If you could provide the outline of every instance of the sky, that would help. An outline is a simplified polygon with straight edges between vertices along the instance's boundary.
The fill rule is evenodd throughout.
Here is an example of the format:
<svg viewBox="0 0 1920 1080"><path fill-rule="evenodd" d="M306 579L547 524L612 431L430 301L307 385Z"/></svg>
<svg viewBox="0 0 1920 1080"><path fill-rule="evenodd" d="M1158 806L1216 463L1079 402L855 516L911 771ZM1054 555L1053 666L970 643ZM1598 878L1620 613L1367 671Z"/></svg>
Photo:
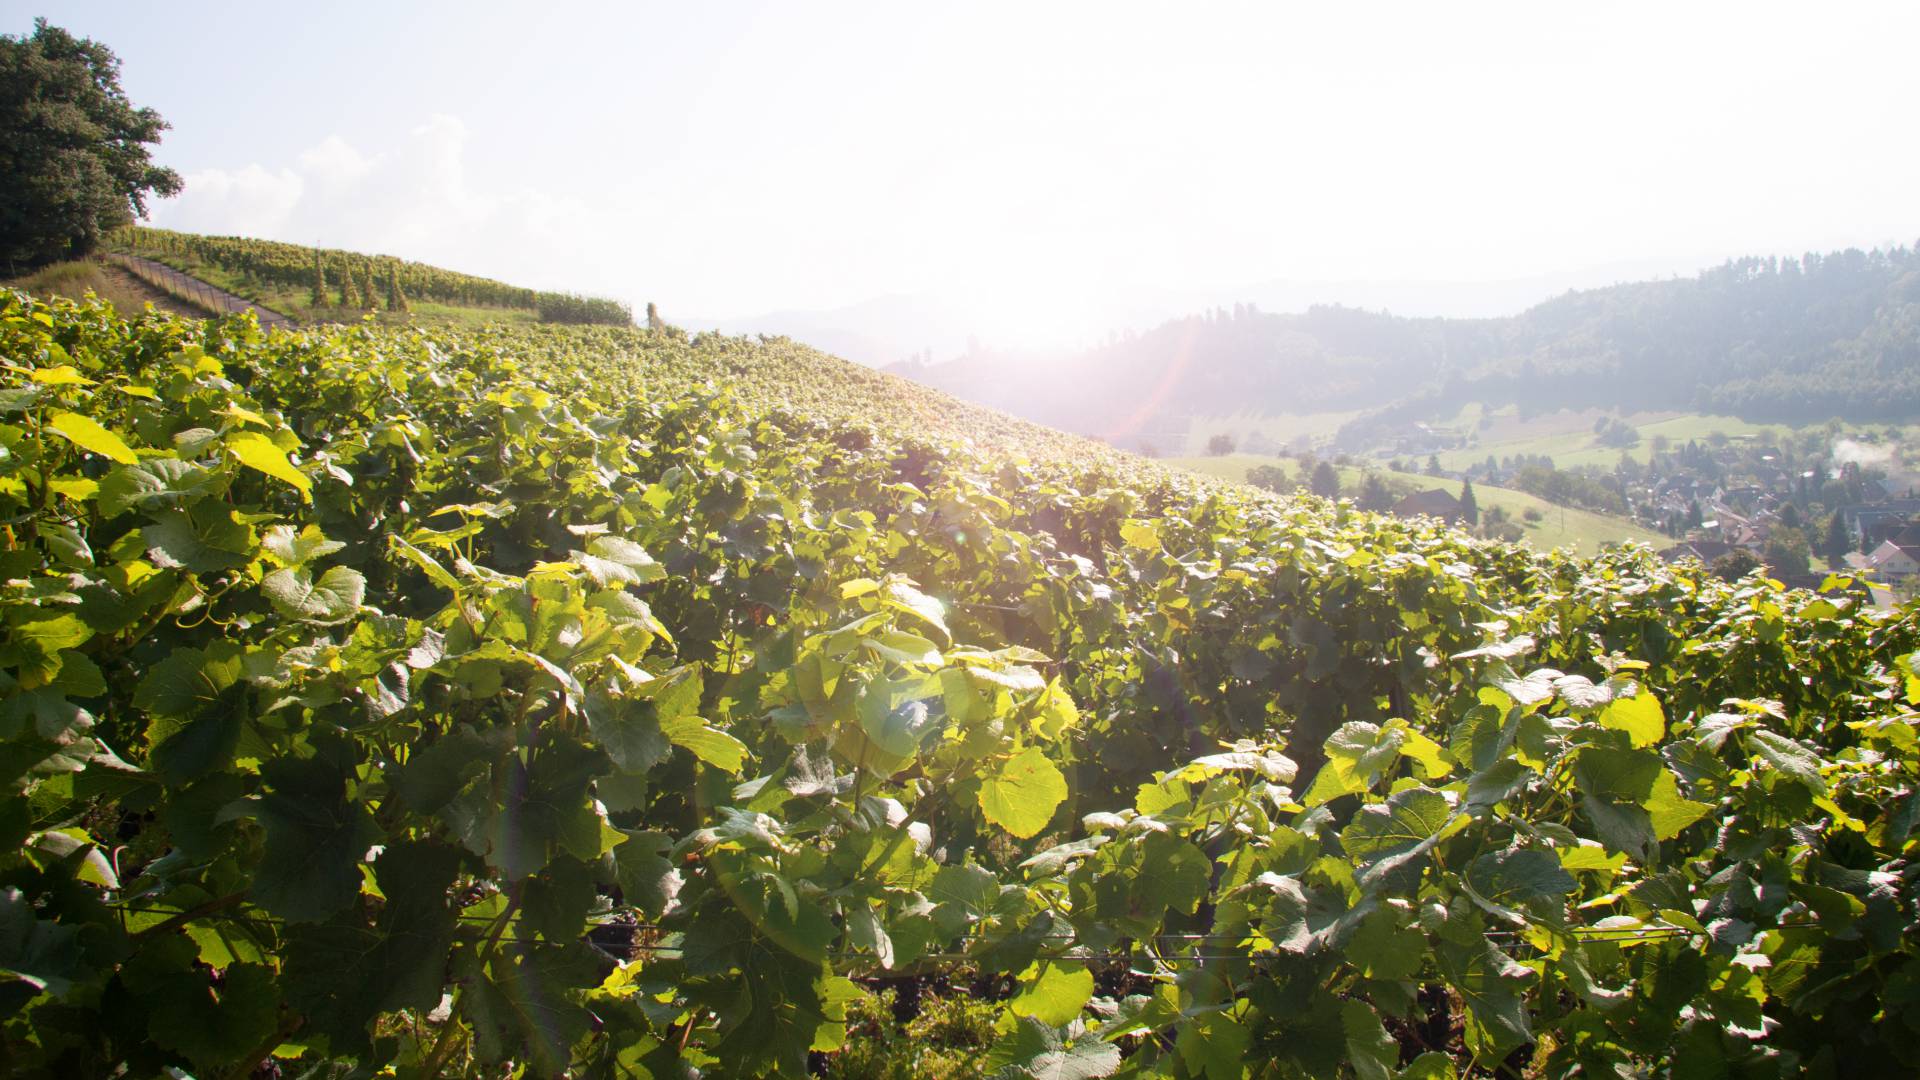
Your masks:
<svg viewBox="0 0 1920 1080"><path fill-rule="evenodd" d="M1009 347L1062 343L1241 298L1274 308L1334 298L1414 314L1495 314L1572 287L1688 272L1736 257L1920 241L1920 142L1911 138L1911 102L1920 99L1920 4L1902 3L1332 4L855 4L129 3L0 0L0 33L25 33L36 14L117 51L129 95L173 124L155 156L187 178L186 192L153 208L153 224L395 254L523 284L657 302L671 320L844 309L892 296L972 322Z"/></svg>

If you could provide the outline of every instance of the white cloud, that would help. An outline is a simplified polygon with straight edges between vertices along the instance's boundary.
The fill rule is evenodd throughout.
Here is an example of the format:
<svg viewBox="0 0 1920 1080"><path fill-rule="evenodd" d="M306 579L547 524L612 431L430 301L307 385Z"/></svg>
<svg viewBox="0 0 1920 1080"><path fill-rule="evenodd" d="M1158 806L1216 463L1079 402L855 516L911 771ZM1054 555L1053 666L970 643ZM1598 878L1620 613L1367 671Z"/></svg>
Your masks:
<svg viewBox="0 0 1920 1080"><path fill-rule="evenodd" d="M269 236L280 227L300 204L306 185L302 176L291 169L270 170L256 163L234 170L212 169L188 173L184 195L155 204L152 215L157 224L193 232Z"/></svg>
<svg viewBox="0 0 1920 1080"><path fill-rule="evenodd" d="M154 207L154 225L194 232L256 236L288 242L396 255L535 287L578 288L594 278L595 262L572 248L592 233L589 215L581 204L532 189L494 191L475 179L467 165L469 130L457 116L434 115L393 146L369 154L338 134L328 136L283 165L248 164L234 169L213 168L189 172L183 193Z"/></svg>

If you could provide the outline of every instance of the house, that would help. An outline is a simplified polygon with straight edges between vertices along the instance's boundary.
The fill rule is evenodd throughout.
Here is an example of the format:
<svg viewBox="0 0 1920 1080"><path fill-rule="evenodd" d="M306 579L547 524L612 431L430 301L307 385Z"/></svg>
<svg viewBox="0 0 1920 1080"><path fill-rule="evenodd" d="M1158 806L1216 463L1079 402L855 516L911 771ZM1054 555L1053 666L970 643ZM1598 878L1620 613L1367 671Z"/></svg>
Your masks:
<svg viewBox="0 0 1920 1080"><path fill-rule="evenodd" d="M1734 550L1732 546L1720 540L1701 538L1697 538L1666 548L1658 553L1660 558L1667 562L1672 563L1691 558L1697 559L1703 563L1711 565L1714 561Z"/></svg>
<svg viewBox="0 0 1920 1080"><path fill-rule="evenodd" d="M1870 535L1875 528L1896 520L1903 526L1907 520L1920 512L1920 499L1898 499L1876 504L1858 504L1842 508L1841 512L1844 525L1859 550L1870 551L1877 545Z"/></svg>
<svg viewBox="0 0 1920 1080"><path fill-rule="evenodd" d="M1867 568L1885 578L1901 578L1911 576L1920 571L1920 547L1903 546L1889 540L1884 542L1867 555Z"/></svg>
<svg viewBox="0 0 1920 1080"><path fill-rule="evenodd" d="M1463 510L1459 499L1448 492L1438 489L1430 489L1415 492L1404 497L1391 507L1391 512L1397 516L1406 517L1430 516L1440 518L1450 524L1458 524L1462 519Z"/></svg>

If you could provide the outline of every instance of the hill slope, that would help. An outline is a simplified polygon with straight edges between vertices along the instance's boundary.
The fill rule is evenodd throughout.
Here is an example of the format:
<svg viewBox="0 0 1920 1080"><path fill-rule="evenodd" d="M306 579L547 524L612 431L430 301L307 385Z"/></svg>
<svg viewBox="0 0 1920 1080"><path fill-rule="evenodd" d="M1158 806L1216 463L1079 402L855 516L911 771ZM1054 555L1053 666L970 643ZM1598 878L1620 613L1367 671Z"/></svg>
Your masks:
<svg viewBox="0 0 1920 1080"><path fill-rule="evenodd" d="M1493 1065L1516 1074L1913 1072L1920 881L1908 871L1920 750L1912 735L1920 619L1619 553L1591 560L1537 554L1411 523L1150 472L1012 422L970 446L930 444L926 427L981 415L786 343L563 328L464 332L363 326L262 334L250 321L115 320L102 308L0 295L0 500L5 512L0 758L14 787L0 861L5 1053L12 1075L250 1075L271 1055L293 1072L851 1075L863 1060L931 1074L1245 1076L1250 1062L1291 1075L1436 1076ZM1046 451L1012 461L995 439Z"/></svg>
<svg viewBox="0 0 1920 1080"><path fill-rule="evenodd" d="M1776 421L1872 420L1920 416L1920 253L1899 247L1870 253L1854 250L1796 260L1743 259L1688 279L1637 283L1567 294L1508 319L1412 319L1337 307L1318 307L1297 315L1273 315L1245 307L1170 322L1152 331L1052 363L984 354L936 364L895 365L903 375L1052 424L1133 443L1184 431L1191 419L1252 412L1273 415L1365 410L1341 435L1344 446L1364 450L1419 421L1450 415L1466 403L1712 413Z"/></svg>
<svg viewBox="0 0 1920 1080"><path fill-rule="evenodd" d="M617 301L530 289L397 258L238 237L217 237L132 226L111 236L112 249L159 262L305 323L357 321L369 312L419 322L465 325L550 322L582 324L632 325L631 309Z"/></svg>
<svg viewBox="0 0 1920 1080"><path fill-rule="evenodd" d="M1542 551L1564 548L1587 556L1624 543L1642 543L1657 549L1669 546L1673 540L1624 518L1557 506L1528 493L1484 484L1475 487L1477 503L1483 511L1501 507L1531 547ZM1166 466L1246 483L1250 468L1276 466L1273 458L1255 455L1234 455L1165 459ZM1417 490L1442 490L1458 495L1460 483L1449 478L1384 469L1371 471L1381 477L1395 497ZM1351 495L1363 486L1370 470L1344 466L1338 470L1342 492Z"/></svg>

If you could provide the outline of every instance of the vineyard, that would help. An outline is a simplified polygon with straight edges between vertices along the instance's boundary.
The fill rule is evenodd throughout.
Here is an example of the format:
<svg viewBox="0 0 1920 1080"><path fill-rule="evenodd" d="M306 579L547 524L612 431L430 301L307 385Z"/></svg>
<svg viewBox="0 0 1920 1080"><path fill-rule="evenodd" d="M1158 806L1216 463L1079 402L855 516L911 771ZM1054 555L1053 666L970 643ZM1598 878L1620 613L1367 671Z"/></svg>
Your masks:
<svg viewBox="0 0 1920 1080"><path fill-rule="evenodd" d="M528 289L410 261L240 237L216 237L138 226L118 230L111 238L113 249L146 258L210 280L214 284L281 312L300 312L307 322L354 320L368 312L408 313L422 300L456 311L524 312L541 322L629 326L634 322L630 307L615 300Z"/></svg>
<svg viewBox="0 0 1920 1080"><path fill-rule="evenodd" d="M1859 605L1843 581L1819 595L1662 564L1642 549L1577 559L1177 474L776 341L606 328L260 330L251 320L115 319L108 308L0 292L0 496L5 508L0 744L10 785L0 880L0 1062L9 1076L686 1076L1303 1077L1908 1075L1920 1067L1916 844L1920 620ZM416 300L469 287L408 275Z"/></svg>

